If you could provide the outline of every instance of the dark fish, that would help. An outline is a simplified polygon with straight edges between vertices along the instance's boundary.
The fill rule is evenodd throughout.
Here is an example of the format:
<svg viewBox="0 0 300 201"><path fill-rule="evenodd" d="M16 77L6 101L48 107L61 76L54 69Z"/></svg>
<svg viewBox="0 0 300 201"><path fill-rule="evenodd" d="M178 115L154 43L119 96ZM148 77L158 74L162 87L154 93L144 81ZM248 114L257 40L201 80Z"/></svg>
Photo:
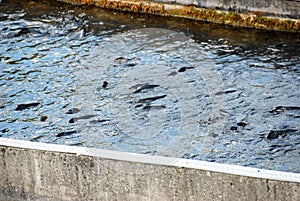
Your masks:
<svg viewBox="0 0 300 201"><path fill-rule="evenodd" d="M36 141L43 137L44 137L44 135L40 135L40 136L35 137L29 141Z"/></svg>
<svg viewBox="0 0 300 201"><path fill-rule="evenodd" d="M228 89L226 90L217 92L215 95L221 95L231 93L233 93L237 91L237 89Z"/></svg>
<svg viewBox="0 0 300 201"><path fill-rule="evenodd" d="M31 107L34 107L40 104L41 103L36 102L34 103L29 103L23 104L19 104L15 110L16 111L21 111L27 109Z"/></svg>
<svg viewBox="0 0 300 201"><path fill-rule="evenodd" d="M166 107L163 105L146 105L142 108L146 110L154 109L161 110L159 109L163 109Z"/></svg>
<svg viewBox="0 0 300 201"><path fill-rule="evenodd" d="M25 27L23 28L22 28L15 33L16 34L12 36L17 37L30 33L31 32L29 28Z"/></svg>
<svg viewBox="0 0 300 201"><path fill-rule="evenodd" d="M129 61L130 59L122 57L119 57L114 60L119 63L123 63Z"/></svg>
<svg viewBox="0 0 300 201"><path fill-rule="evenodd" d="M270 140L275 139L277 138L286 136L287 134L296 132L299 130L293 129L284 129L280 130L273 130L269 131L269 132L266 136L266 138Z"/></svg>
<svg viewBox="0 0 300 201"><path fill-rule="evenodd" d="M231 125L230 130L234 131L238 130L238 127L234 126L232 126Z"/></svg>
<svg viewBox="0 0 300 201"><path fill-rule="evenodd" d="M48 117L46 116L41 116L40 119L40 121L44 121L43 122L47 120Z"/></svg>
<svg viewBox="0 0 300 201"><path fill-rule="evenodd" d="M71 135L75 133L77 133L77 131L75 130L71 130L73 131L67 131L61 132L56 135L56 137L59 137Z"/></svg>
<svg viewBox="0 0 300 201"><path fill-rule="evenodd" d="M130 63L125 66L132 67L137 65L134 63Z"/></svg>
<svg viewBox="0 0 300 201"><path fill-rule="evenodd" d="M184 72L188 69L193 69L195 67L182 67L177 71L180 72Z"/></svg>
<svg viewBox="0 0 300 201"><path fill-rule="evenodd" d="M298 106L285 106L283 107L287 110L300 110L300 107Z"/></svg>
<svg viewBox="0 0 300 201"><path fill-rule="evenodd" d="M100 119L98 120L93 120L89 122L94 124L95 123L100 123L108 121L111 121L108 119Z"/></svg>
<svg viewBox="0 0 300 201"><path fill-rule="evenodd" d="M237 125L243 127L245 127L247 124L248 123L242 122L238 122Z"/></svg>
<svg viewBox="0 0 300 201"><path fill-rule="evenodd" d="M219 134L213 133L212 133L209 135L215 138L219 136Z"/></svg>
<svg viewBox="0 0 300 201"><path fill-rule="evenodd" d="M81 110L77 108L73 108L69 110L68 110L66 114L74 114L79 112Z"/></svg>
<svg viewBox="0 0 300 201"><path fill-rule="evenodd" d="M85 119L89 119L94 117L98 115L86 115L84 116L72 118L69 120L69 123L73 123L78 120Z"/></svg>
<svg viewBox="0 0 300 201"><path fill-rule="evenodd" d="M9 129L6 128L1 130L2 133L6 133L9 132Z"/></svg>
<svg viewBox="0 0 300 201"><path fill-rule="evenodd" d="M277 106L272 110L268 112L277 114L282 112L286 110L300 110L300 107L298 106Z"/></svg>
<svg viewBox="0 0 300 201"><path fill-rule="evenodd" d="M118 57L114 60L117 61L127 59L123 57Z"/></svg>
<svg viewBox="0 0 300 201"><path fill-rule="evenodd" d="M138 89L133 92L134 93L138 93L144 90L148 89L152 89L159 86L159 85L154 84L150 85L152 84L147 84L140 86Z"/></svg>
<svg viewBox="0 0 300 201"><path fill-rule="evenodd" d="M108 82L106 81L104 81L102 85L103 88L106 88L108 86Z"/></svg>
<svg viewBox="0 0 300 201"><path fill-rule="evenodd" d="M162 95L160 96L151 97L147 98L141 99L137 102L140 103L147 103L152 102L159 99L165 98L167 95Z"/></svg>

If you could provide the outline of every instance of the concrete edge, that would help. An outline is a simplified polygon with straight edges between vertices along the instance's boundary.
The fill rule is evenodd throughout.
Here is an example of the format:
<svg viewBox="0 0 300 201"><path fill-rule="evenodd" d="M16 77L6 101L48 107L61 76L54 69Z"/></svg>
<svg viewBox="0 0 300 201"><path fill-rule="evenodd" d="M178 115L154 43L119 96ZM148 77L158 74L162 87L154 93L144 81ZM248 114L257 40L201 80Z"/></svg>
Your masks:
<svg viewBox="0 0 300 201"><path fill-rule="evenodd" d="M264 8L260 8L264 5L261 1L258 7L254 6L258 1L248 3L243 1L223 1L217 2L208 0L203 2L195 0L136 0L57 0L59 1L79 5L93 5L104 8L140 13L147 13L156 15L178 17L206 21L238 27L249 27L261 29L280 31L295 32L300 33L300 22L299 15L300 11L296 8L300 2L296 1L288 1L292 4L282 8L286 1L273 0L274 5L272 4ZM294 15L292 14L287 14L286 10L290 9L293 10ZM271 12L276 4L276 11Z"/></svg>
<svg viewBox="0 0 300 201"><path fill-rule="evenodd" d="M151 164L174 167L186 168L210 171L215 172L250 177L282 181L300 183L300 173L295 173L285 172L270 170L246 167L235 165L223 164L212 162L207 162L203 161L161 156L156 156L143 154L139 154L124 152L99 149L92 148L61 145L42 143L26 141L4 138L0 138L0 146L14 147L18 148L27 149L39 150L52 152L69 153L79 155L90 156L114 160L131 162L138 163Z"/></svg>

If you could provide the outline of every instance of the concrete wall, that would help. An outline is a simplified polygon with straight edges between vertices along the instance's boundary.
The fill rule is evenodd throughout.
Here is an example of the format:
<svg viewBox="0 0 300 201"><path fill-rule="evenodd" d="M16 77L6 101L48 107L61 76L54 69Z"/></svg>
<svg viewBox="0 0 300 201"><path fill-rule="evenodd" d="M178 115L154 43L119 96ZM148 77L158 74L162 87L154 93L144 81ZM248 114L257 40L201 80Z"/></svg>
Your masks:
<svg viewBox="0 0 300 201"><path fill-rule="evenodd" d="M155 0L153 1L171 3L186 5L194 5L199 7L230 11L245 12L259 12L266 13L273 16L288 17L288 18L299 19L300 17L300 0Z"/></svg>
<svg viewBox="0 0 300 201"><path fill-rule="evenodd" d="M73 200L148 200L234 200L260 200L264 201L281 200L289 200L294 201L300 199L300 174L273 171L192 160L136 154L79 147L73 147L29 142L0 138L0 200Z"/></svg>
<svg viewBox="0 0 300 201"><path fill-rule="evenodd" d="M246 0L150 0L149 2L160 2L166 4L171 4L176 5L176 4L189 6L192 5L199 7L206 8L221 10L243 12L259 12L266 13L273 16L288 17L286 18L299 19L300 17L300 0L250 0L252 1ZM143 2L143 0L59 0L61 1L78 4L96 4L100 5L102 1L109 2Z"/></svg>
<svg viewBox="0 0 300 201"><path fill-rule="evenodd" d="M120 10L156 14L156 15L171 16L188 18L198 20L202 20L242 27L252 27L262 29L278 30L279 31L300 32L300 0L254 0L250 1L246 0L171 0L58 0L61 1L76 4L87 5L85 4L100 6L98 7Z"/></svg>

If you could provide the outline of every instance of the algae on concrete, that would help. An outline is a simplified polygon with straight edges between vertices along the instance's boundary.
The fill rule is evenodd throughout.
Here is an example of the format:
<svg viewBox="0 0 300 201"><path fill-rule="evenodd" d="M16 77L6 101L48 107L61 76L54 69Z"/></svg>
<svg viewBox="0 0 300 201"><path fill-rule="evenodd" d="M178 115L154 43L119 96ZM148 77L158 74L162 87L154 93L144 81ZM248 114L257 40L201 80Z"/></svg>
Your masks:
<svg viewBox="0 0 300 201"><path fill-rule="evenodd" d="M227 8L227 10L214 8L206 8L197 6L202 4L196 1L195 5L191 5L184 1L176 1L172 2L164 0L159 1L151 0L75 0L59 0L61 1L75 4L86 5L95 5L104 8L141 13L146 13L164 16L171 16L187 18L198 20L203 20L223 24L242 27L251 27L259 29L263 29L281 31L300 32L300 19L284 18L281 17L287 11L282 10L282 15L277 10L277 14L270 16L270 13L264 13L260 11L253 11L254 7L248 10L242 9L238 9L237 5L233 5L234 9L233 9L227 5L220 5L221 8ZM294 8L293 12L295 17L297 18L299 12ZM273 0L274 4L278 1ZM300 2L298 2L299 6L300 11ZM261 10L266 10L265 8Z"/></svg>

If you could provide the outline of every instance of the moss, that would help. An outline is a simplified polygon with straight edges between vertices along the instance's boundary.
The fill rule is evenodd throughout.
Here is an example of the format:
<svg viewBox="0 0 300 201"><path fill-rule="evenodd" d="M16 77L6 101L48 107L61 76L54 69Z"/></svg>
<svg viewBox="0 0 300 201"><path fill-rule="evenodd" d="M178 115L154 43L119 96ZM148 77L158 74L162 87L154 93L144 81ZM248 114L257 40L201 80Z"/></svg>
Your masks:
<svg viewBox="0 0 300 201"><path fill-rule="evenodd" d="M265 29L285 31L296 32L300 32L300 24L299 20L297 21L287 20L276 18L271 18L263 16L263 14L259 12L253 12L250 14L242 14L235 12L229 12L219 11L212 9L208 9L198 8L194 6L168 5L166 10L165 4L155 2L151 2L150 0L145 1L141 0L62 0L70 3L95 5L105 8L120 10L153 14L167 16L174 16L194 19L197 20L204 20L213 22L218 23L244 27L252 27L261 29Z"/></svg>
<svg viewBox="0 0 300 201"><path fill-rule="evenodd" d="M248 27L252 27L262 29L278 30L283 31L300 32L300 22L275 18L270 18L263 16L260 12L255 15L246 16L235 12L219 12L215 10L207 9L209 10L192 7L183 7L182 12L178 9L176 12L176 16L186 17L198 20L205 20L213 22L231 25L235 26ZM170 14L171 16L176 11L172 10Z"/></svg>

